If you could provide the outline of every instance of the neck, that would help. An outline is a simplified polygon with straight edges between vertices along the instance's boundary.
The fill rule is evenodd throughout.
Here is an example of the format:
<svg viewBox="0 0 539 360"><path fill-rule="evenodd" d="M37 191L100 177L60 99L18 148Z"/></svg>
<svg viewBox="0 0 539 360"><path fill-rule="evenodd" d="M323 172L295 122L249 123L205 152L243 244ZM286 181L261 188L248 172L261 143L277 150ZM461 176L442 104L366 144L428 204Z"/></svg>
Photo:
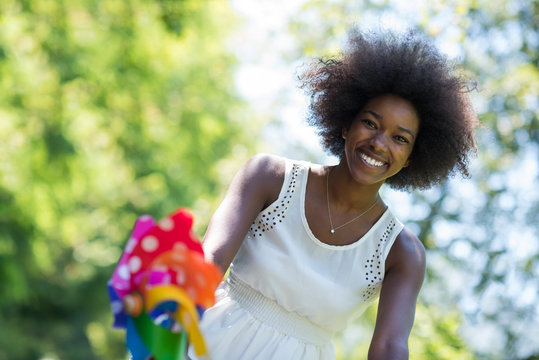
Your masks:
<svg viewBox="0 0 539 360"><path fill-rule="evenodd" d="M383 183L379 183L368 185L360 185L351 177L346 165L341 163L333 168L330 168L331 173L329 175L329 189L328 189L331 199L332 206L338 207L346 211L358 211L366 208L372 205L377 199L379 190Z"/></svg>

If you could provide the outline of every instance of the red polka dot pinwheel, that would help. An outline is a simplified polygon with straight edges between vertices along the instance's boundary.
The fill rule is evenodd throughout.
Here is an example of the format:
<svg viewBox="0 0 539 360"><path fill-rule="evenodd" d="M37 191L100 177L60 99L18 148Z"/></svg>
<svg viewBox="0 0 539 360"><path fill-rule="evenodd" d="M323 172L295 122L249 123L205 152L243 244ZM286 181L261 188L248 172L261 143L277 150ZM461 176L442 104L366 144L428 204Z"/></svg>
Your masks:
<svg viewBox="0 0 539 360"><path fill-rule="evenodd" d="M204 310L215 303L214 292L223 277L220 271L214 264L205 262L202 247L192 233L193 216L186 210L180 209L157 223L149 216L141 216L136 222L123 254L108 284L108 289L114 320L114 327L126 329L126 342L133 360L144 360L152 357L158 360L181 360L185 358L187 344L191 343L198 356L207 356L208 352L198 325Z"/></svg>

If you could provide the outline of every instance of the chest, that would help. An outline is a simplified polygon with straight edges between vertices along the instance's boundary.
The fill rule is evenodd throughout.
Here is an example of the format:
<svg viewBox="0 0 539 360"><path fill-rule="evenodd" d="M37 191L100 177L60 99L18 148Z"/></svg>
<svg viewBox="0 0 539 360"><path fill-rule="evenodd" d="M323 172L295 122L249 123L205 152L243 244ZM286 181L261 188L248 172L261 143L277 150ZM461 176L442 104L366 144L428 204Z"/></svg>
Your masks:
<svg viewBox="0 0 539 360"><path fill-rule="evenodd" d="M300 204L305 207L304 211L307 224L314 236L322 242L329 245L336 246L344 246L352 244L365 236L376 223L381 216L384 210L374 206L369 207L363 211L344 211L332 206L324 189L325 185L318 181L308 179L305 189L304 204Z"/></svg>

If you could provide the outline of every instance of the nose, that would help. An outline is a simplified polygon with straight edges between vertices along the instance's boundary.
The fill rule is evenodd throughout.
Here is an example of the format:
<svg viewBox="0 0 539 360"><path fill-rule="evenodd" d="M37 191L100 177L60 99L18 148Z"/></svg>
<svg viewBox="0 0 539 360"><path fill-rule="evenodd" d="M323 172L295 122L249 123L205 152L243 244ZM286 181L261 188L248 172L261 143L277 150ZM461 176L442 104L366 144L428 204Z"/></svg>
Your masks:
<svg viewBox="0 0 539 360"><path fill-rule="evenodd" d="M387 140L385 134L382 132L376 132L378 133L374 134L370 141L370 145L373 151L378 152L382 152L386 150L387 146Z"/></svg>

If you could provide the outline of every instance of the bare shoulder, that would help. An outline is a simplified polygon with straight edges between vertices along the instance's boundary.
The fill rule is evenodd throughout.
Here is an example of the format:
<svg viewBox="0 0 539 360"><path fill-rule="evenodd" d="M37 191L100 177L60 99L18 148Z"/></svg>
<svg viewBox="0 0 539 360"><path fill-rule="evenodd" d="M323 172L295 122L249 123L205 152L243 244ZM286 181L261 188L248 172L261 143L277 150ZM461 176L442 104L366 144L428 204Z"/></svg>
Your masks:
<svg viewBox="0 0 539 360"><path fill-rule="evenodd" d="M266 175L284 175L286 164L286 159L282 157L276 155L265 153L260 153L253 156L247 161L246 165L252 168L258 172L263 173Z"/></svg>
<svg viewBox="0 0 539 360"><path fill-rule="evenodd" d="M258 184L272 183L283 179L286 169L286 159L275 155L264 153L260 153L251 157L244 166L243 170L249 178L253 179L261 182Z"/></svg>
<svg viewBox="0 0 539 360"><path fill-rule="evenodd" d="M241 170L243 180L260 189L263 193L266 200L266 206L278 197L284 178L286 170L286 159L282 157L265 153L261 153L255 155L248 160Z"/></svg>
<svg viewBox="0 0 539 360"><path fill-rule="evenodd" d="M392 268L406 269L408 271L424 273L426 264L426 260L425 249L423 245L416 235L411 232L408 228L404 227L397 237L391 249L386 262L388 266L388 271Z"/></svg>

